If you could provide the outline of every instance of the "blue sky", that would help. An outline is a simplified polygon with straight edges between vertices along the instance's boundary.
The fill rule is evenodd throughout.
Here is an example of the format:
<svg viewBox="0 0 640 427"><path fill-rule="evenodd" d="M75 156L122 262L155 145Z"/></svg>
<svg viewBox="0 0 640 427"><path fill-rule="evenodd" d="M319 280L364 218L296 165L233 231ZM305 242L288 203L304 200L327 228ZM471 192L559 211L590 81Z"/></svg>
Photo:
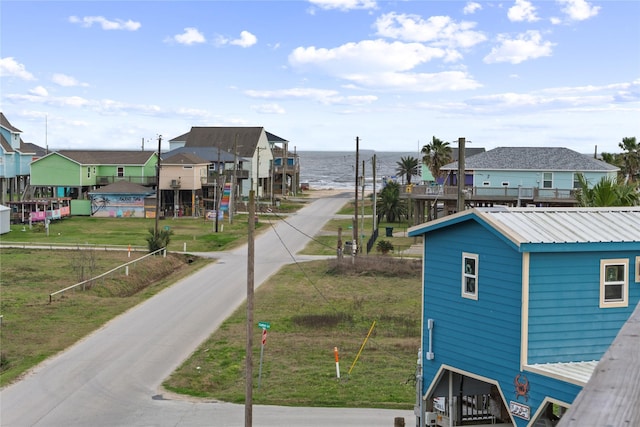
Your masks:
<svg viewBox="0 0 640 427"><path fill-rule="evenodd" d="M52 148L139 149L143 139L148 150L157 147L158 134L165 141L189 131L192 126L259 126L289 141L298 150L355 150L355 137L360 137L360 148L381 151L417 151L434 136L449 142L465 136L474 147L523 146L565 147L586 153L617 152L623 137L640 137L640 1L545 1L388 1L360 0L263 1L3 1L0 5L0 108L15 127L21 128L23 140Z"/></svg>

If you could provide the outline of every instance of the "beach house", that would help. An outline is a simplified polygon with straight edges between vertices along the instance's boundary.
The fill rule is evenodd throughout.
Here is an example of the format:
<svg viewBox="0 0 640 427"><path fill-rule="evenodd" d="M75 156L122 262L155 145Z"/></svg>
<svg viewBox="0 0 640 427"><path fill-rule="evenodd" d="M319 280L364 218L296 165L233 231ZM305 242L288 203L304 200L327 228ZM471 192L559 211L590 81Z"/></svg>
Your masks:
<svg viewBox="0 0 640 427"><path fill-rule="evenodd" d="M423 237L422 321L422 341L419 362L420 371L416 414L427 425L447 426L492 423L519 427L552 425L571 405L576 396L589 380L596 365L640 301L640 208L519 208L496 207L471 209L409 228L409 237Z"/></svg>

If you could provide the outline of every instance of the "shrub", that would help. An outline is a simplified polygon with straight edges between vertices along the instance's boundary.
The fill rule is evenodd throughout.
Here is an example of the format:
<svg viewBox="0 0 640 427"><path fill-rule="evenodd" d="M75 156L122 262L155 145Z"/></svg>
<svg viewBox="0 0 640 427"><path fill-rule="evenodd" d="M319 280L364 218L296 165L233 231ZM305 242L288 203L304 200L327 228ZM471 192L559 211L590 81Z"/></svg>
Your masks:
<svg viewBox="0 0 640 427"><path fill-rule="evenodd" d="M393 245L390 241L385 240L381 240L377 242L376 246L376 250L379 252L383 254L388 254L388 253L393 251L394 250L394 246Z"/></svg>
<svg viewBox="0 0 640 427"><path fill-rule="evenodd" d="M174 231L165 229L163 230L158 230L158 234L156 236L154 229L150 227L149 231L150 235L146 239L148 243L149 252L153 252L162 248L166 248L170 241L170 237Z"/></svg>

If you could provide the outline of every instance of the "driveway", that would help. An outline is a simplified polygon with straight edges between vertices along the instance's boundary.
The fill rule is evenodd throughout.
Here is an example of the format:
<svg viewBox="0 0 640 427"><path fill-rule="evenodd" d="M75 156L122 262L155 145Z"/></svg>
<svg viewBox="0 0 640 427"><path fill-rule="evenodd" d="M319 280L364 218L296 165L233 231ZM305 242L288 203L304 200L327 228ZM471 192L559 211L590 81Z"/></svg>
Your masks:
<svg viewBox="0 0 640 427"><path fill-rule="evenodd" d="M217 263L204 268L108 323L99 330L62 353L43 362L20 381L0 391L0 425L7 426L244 426L244 405L174 399L162 394L160 383L243 302L246 296L247 264L247 245L223 254ZM255 239L254 286L258 287L285 264L292 262L294 256L349 198L350 194L317 200L293 215L281 221ZM412 411L355 409L297 408L270 406L254 406L253 411L253 426L392 426L395 417L413 418Z"/></svg>

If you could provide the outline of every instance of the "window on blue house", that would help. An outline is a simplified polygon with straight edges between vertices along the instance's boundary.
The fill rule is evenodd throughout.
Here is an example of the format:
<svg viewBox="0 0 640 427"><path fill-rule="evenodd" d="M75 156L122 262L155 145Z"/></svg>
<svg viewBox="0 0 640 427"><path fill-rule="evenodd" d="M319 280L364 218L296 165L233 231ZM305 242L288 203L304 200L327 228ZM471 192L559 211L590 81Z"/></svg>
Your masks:
<svg viewBox="0 0 640 427"><path fill-rule="evenodd" d="M609 260L601 260L600 276L600 308L624 307L628 307L628 269L629 263L628 259L613 259Z"/></svg>
<svg viewBox="0 0 640 427"><path fill-rule="evenodd" d="M462 297L477 300L478 298L478 254L464 253L462 255L462 291L461 293Z"/></svg>
<svg viewBox="0 0 640 427"><path fill-rule="evenodd" d="M548 189L553 188L553 173L551 172L544 172L543 175L543 188Z"/></svg>
<svg viewBox="0 0 640 427"><path fill-rule="evenodd" d="M640 283L640 256L637 256L635 260L635 281L636 283Z"/></svg>

